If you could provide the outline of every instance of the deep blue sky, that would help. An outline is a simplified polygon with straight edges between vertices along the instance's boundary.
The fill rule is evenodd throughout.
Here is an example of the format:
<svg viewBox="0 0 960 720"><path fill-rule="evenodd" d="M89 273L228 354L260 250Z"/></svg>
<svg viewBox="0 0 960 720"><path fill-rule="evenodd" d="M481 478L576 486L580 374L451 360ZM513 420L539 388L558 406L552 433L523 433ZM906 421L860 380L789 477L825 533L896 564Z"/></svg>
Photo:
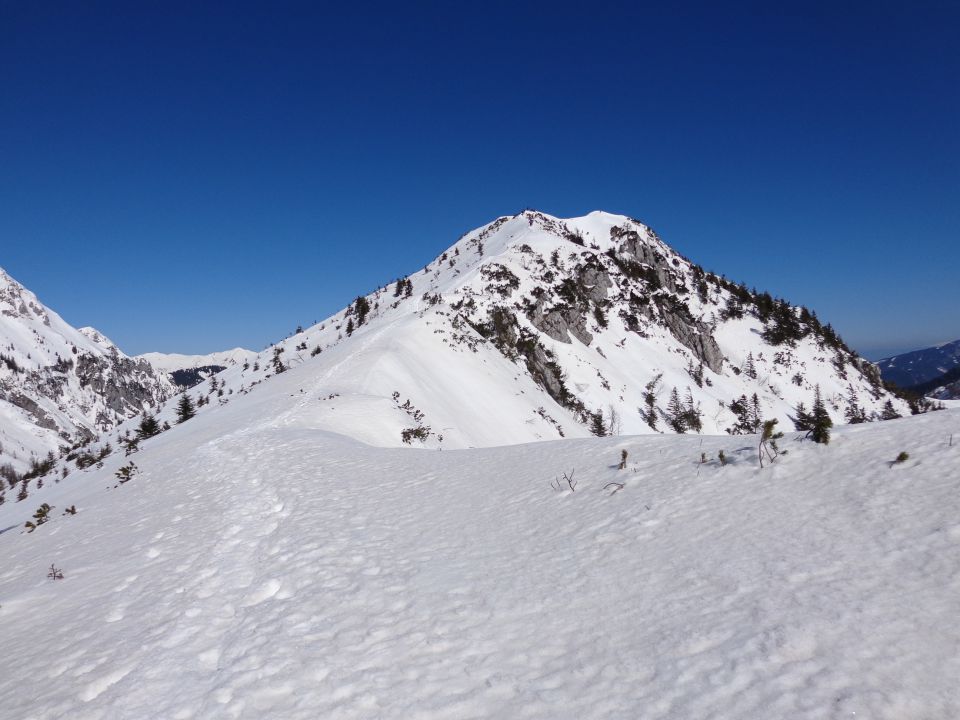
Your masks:
<svg viewBox="0 0 960 720"><path fill-rule="evenodd" d="M0 1L0 264L74 325L93 324L128 351L204 352L240 345L256 349L334 311L361 293L424 265L468 229L529 206L564 217L601 209L642 218L682 253L711 269L812 307L869 357L960 337L960 3L692 3L586 3L577 9L509 3L326 3L26 2Z"/></svg>

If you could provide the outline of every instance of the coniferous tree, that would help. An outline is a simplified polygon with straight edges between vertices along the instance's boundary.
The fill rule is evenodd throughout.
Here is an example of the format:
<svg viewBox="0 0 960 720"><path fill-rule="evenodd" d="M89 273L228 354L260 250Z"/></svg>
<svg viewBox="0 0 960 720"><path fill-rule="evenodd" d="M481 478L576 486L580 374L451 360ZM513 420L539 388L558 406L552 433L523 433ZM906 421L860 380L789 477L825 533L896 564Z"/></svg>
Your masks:
<svg viewBox="0 0 960 720"><path fill-rule="evenodd" d="M593 434L599 437L606 436L607 430L604 423L602 411L599 410L591 414L591 420L590 429Z"/></svg>
<svg viewBox="0 0 960 720"><path fill-rule="evenodd" d="M754 359L751 351L747 357L744 369L744 374L753 379L757 379L757 373L754 362Z"/></svg>
<svg viewBox="0 0 960 720"><path fill-rule="evenodd" d="M190 397L185 392L181 397L178 406L178 423L182 423L195 416L195 407Z"/></svg>
<svg viewBox="0 0 960 720"><path fill-rule="evenodd" d="M811 428L808 434L815 442L828 445L830 437L829 429L834 425L822 399L819 384L815 388L815 395L814 404L811 413Z"/></svg>
<svg viewBox="0 0 960 720"><path fill-rule="evenodd" d="M864 411L859 405L857 396L852 385L848 385L848 403L845 412L845 418L849 424L856 424L866 422L866 416Z"/></svg>
<svg viewBox="0 0 960 720"><path fill-rule="evenodd" d="M646 409L640 409L641 415L647 423L650 428L655 431L657 430L657 421L656 398L657 387L662 377L662 372L645 385L645 391L643 396Z"/></svg>
<svg viewBox="0 0 960 720"><path fill-rule="evenodd" d="M754 393L750 400L744 395L732 401L728 406L738 420L733 427L727 429L728 433L733 435L752 434L759 432L762 421L762 415L760 409L758 396Z"/></svg>
<svg viewBox="0 0 960 720"><path fill-rule="evenodd" d="M795 416L793 419L795 430L808 433L813 429L813 419L811 414L807 411L803 402L797 404L795 411Z"/></svg>
<svg viewBox="0 0 960 720"><path fill-rule="evenodd" d="M357 316L357 326L361 326L363 325L370 310L369 302L365 297L359 296L354 303L355 312Z"/></svg>
<svg viewBox="0 0 960 720"><path fill-rule="evenodd" d="M347 321L346 329L346 333L348 337L352 335L355 329L352 317Z"/></svg>
<svg viewBox="0 0 960 720"><path fill-rule="evenodd" d="M680 399L677 389L673 387L667 409L667 422L674 431L678 433L684 433L686 430L686 414L685 409Z"/></svg>
<svg viewBox="0 0 960 720"><path fill-rule="evenodd" d="M881 415L881 420L888 420L902 418L901 414L897 412L893 405L891 400L888 399L885 403L882 410Z"/></svg>
<svg viewBox="0 0 960 720"><path fill-rule="evenodd" d="M274 350L272 361L274 368L275 373L278 374L285 372L287 368L283 363L280 357L283 351L283 347L275 347Z"/></svg>
<svg viewBox="0 0 960 720"><path fill-rule="evenodd" d="M750 426L748 402L745 395L741 395L740 398L732 400L729 404L729 408L736 418L736 423L726 431L732 435L750 434Z"/></svg>
<svg viewBox="0 0 960 720"><path fill-rule="evenodd" d="M138 426L137 435L142 440L158 435L161 430L156 418L150 415L145 415Z"/></svg>
<svg viewBox="0 0 960 720"><path fill-rule="evenodd" d="M755 392L751 399L750 412L751 434L759 432L763 423L762 414L758 396Z"/></svg>
<svg viewBox="0 0 960 720"><path fill-rule="evenodd" d="M702 414L698 405L694 401L691 390L687 389L686 399L683 411L683 419L685 427L693 430L699 433L702 429Z"/></svg>

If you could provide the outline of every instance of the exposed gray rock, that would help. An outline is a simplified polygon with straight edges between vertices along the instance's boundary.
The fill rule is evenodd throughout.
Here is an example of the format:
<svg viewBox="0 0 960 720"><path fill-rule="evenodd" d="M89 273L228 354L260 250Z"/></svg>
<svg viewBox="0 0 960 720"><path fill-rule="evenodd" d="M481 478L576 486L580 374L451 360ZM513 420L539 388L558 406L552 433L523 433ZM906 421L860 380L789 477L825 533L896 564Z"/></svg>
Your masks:
<svg viewBox="0 0 960 720"><path fill-rule="evenodd" d="M53 430L57 430L58 426L54 419L33 399L20 393L14 393L6 397L10 402L30 414L33 419L34 424L42 428Z"/></svg>
<svg viewBox="0 0 960 720"><path fill-rule="evenodd" d="M623 241L618 249L619 253L628 257L635 261L650 266L654 271L661 287L671 292L676 292L676 283L673 270L666 258L656 249L643 240L637 232L632 230L619 234Z"/></svg>
<svg viewBox="0 0 960 720"><path fill-rule="evenodd" d="M606 269L599 265L588 264L580 268L578 275L578 285L585 297L595 303L603 302L608 296L607 289L613 286L610 276Z"/></svg>
<svg viewBox="0 0 960 720"><path fill-rule="evenodd" d="M699 321L689 324L680 314L673 312L663 312L662 317L671 334L683 345L691 350L697 358L715 373L721 373L724 357L720 348L707 325Z"/></svg>
<svg viewBox="0 0 960 720"><path fill-rule="evenodd" d="M564 304L558 305L546 310L544 301L541 297L528 314L528 318L534 327L559 342L570 343L570 334L584 344L589 345L594 338L587 328L586 314L577 308Z"/></svg>

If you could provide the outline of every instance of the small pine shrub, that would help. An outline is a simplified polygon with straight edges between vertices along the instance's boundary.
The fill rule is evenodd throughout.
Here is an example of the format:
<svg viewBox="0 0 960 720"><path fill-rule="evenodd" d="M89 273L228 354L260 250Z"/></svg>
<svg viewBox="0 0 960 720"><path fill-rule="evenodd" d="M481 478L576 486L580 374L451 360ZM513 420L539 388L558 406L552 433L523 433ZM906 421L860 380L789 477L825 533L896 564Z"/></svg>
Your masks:
<svg viewBox="0 0 960 720"><path fill-rule="evenodd" d="M781 451L778 445L777 441L783 437L783 433L775 430L778 420L772 419L763 422L763 428L758 448L758 457L761 469L763 466L763 460L765 455L769 459L771 463L781 454L785 454L786 451Z"/></svg>
<svg viewBox="0 0 960 720"><path fill-rule="evenodd" d="M133 461L128 464L119 468L115 475L118 479L120 484L124 484L133 478L139 470Z"/></svg>
<svg viewBox="0 0 960 720"><path fill-rule="evenodd" d="M43 503L33 515L33 521L27 521L25 524L28 534L32 532L39 526L45 523L49 520L49 514L52 508L49 504Z"/></svg>

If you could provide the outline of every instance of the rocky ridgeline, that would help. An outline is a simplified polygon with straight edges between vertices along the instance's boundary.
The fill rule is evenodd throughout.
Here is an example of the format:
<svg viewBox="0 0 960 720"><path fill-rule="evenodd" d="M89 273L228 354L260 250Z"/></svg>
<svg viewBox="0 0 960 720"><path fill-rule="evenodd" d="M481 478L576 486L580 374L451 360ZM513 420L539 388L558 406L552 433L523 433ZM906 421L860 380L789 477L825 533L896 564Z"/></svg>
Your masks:
<svg viewBox="0 0 960 720"><path fill-rule="evenodd" d="M15 476L30 472L51 457L87 443L124 420L156 406L174 393L174 385L147 362L126 356L104 337L92 329L76 330L40 302L34 295L0 269L0 407L5 422L0 430L0 467L9 484Z"/></svg>

